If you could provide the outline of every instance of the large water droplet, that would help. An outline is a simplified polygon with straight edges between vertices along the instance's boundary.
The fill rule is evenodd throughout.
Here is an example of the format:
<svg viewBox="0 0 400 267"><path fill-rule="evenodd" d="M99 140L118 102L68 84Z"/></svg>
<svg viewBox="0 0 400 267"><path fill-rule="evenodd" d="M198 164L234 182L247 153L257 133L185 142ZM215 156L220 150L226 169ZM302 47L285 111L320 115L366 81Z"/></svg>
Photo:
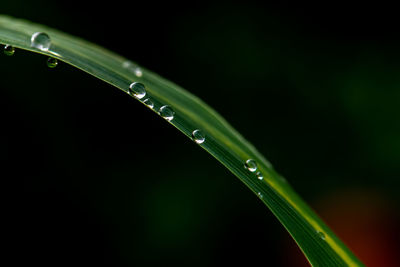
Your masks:
<svg viewBox="0 0 400 267"><path fill-rule="evenodd" d="M167 105L160 107L159 113L163 118L169 121L173 120L174 118L175 113L172 108Z"/></svg>
<svg viewBox="0 0 400 267"><path fill-rule="evenodd" d="M47 66L50 68L55 68L58 64L58 60L55 58L49 57L47 61Z"/></svg>
<svg viewBox="0 0 400 267"><path fill-rule="evenodd" d="M194 141L198 144L202 144L205 140L205 136L201 130L200 130L197 129L192 132L192 137Z"/></svg>
<svg viewBox="0 0 400 267"><path fill-rule="evenodd" d="M153 109L154 107L154 103L148 98L144 100L143 99L143 103L149 107L149 108Z"/></svg>
<svg viewBox="0 0 400 267"><path fill-rule="evenodd" d="M50 37L46 33L40 32L35 32L31 37L31 47L37 48L38 49L42 51L48 51L51 45L51 41Z"/></svg>
<svg viewBox="0 0 400 267"><path fill-rule="evenodd" d="M247 169L251 172L255 172L257 169L257 163L252 159L248 159L245 163L244 165L246 169Z"/></svg>
<svg viewBox="0 0 400 267"><path fill-rule="evenodd" d="M259 170L256 174L256 176L259 180L263 180L263 176L261 172Z"/></svg>
<svg viewBox="0 0 400 267"><path fill-rule="evenodd" d="M15 48L13 46L9 45L5 45L4 48L4 54L8 56L10 56L14 55L15 51Z"/></svg>
<svg viewBox="0 0 400 267"><path fill-rule="evenodd" d="M131 95L139 99L141 99L146 95L146 91L145 87L142 83L134 82L129 86L129 87L128 91L130 95Z"/></svg>

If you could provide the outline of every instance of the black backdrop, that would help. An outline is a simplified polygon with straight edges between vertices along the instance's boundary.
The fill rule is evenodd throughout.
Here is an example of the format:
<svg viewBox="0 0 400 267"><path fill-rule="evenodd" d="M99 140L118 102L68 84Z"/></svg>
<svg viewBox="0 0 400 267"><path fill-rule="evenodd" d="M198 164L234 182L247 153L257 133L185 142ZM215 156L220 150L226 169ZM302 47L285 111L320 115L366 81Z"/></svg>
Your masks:
<svg viewBox="0 0 400 267"><path fill-rule="evenodd" d="M387 6L305 5L211 2L185 4L124 1L77 3L58 1L16 1L2 2L2 13L48 25L106 47L177 83L204 100L218 111L268 158L302 196L325 218L337 217L327 222L349 221L350 232L369 224L370 218L357 220L359 206L354 206L350 216L331 212L322 204L336 198L344 199L344 206L351 206L352 197L361 195L363 208L376 198L389 211L381 213L380 205L373 217L383 218L378 227L366 228L371 237L374 230L382 238L379 242L373 239L365 242L395 244L399 232L390 228L398 219L398 194L400 167L399 87L400 53L396 9ZM1 159L2 163L4 240L10 260L14 262L53 265L69 264L151 266L224 266L231 262L246 265L293 266L302 262L282 226L248 189L201 149L139 103L112 87L61 62L56 69L48 69L43 56L17 50L13 57L0 56Z"/></svg>

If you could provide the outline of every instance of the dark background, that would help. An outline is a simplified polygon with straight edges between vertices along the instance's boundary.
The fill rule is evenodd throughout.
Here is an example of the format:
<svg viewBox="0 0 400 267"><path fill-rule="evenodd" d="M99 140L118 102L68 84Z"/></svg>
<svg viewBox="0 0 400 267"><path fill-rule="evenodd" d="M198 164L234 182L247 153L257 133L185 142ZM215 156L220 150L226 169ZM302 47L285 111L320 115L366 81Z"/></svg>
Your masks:
<svg viewBox="0 0 400 267"><path fill-rule="evenodd" d="M295 189L369 266L396 266L396 252L399 248L398 219L400 162L400 44L397 9L389 6L303 4L299 5L216 2L184 4L146 2L100 1L91 4L56 1L15 1L3 2L0 12L53 27L106 47L182 86L212 106L264 154ZM17 50L13 57L0 55L0 86L2 187L3 237L9 259L16 263L38 263L45 265L79 264L125 266L225 266L232 262L246 266L303 266L304 259L281 225L262 203L238 180L209 155L141 104L115 88L63 63L54 69L47 68L43 56Z"/></svg>

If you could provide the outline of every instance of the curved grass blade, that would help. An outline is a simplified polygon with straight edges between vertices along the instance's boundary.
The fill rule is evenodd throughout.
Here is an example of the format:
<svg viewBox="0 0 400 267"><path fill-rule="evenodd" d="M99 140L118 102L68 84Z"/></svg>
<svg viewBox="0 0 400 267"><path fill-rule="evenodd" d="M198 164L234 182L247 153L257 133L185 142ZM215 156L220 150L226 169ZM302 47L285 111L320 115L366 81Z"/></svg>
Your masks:
<svg viewBox="0 0 400 267"><path fill-rule="evenodd" d="M122 57L86 41L44 26L6 16L0 16L0 43L42 54L52 57L72 65L106 82L135 97L178 129L186 136L193 139L199 145L217 159L254 192L274 214L292 236L311 264L315 266L364 266L293 190L287 182L276 172L268 161L218 114L198 98L174 84ZM43 43L47 41L45 34L41 40L31 40L38 36L40 32L46 33L52 41L47 48Z"/></svg>

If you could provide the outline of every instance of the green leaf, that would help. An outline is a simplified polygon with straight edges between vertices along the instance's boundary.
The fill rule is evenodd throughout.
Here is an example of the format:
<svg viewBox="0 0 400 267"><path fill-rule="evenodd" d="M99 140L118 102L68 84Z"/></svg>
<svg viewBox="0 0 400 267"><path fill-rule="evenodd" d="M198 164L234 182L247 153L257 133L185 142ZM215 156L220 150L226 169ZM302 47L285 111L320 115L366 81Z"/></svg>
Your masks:
<svg viewBox="0 0 400 267"><path fill-rule="evenodd" d="M224 119L211 108L198 98L171 82L164 79L148 70L144 69L122 57L86 41L44 26L6 16L0 16L0 43L42 54L52 57L72 65L108 83L133 96L129 91L130 85L135 82L145 85L146 94L143 98L137 99L159 115L164 115L168 122L174 126L189 138L193 139L193 131L200 129L200 135L196 135L194 139L205 137L204 142L195 142L217 159L256 194L274 214L295 240L311 264L315 266L359 266L363 265L294 191L285 179L276 172L269 162ZM46 41L46 35L41 35L45 39L39 40L39 45L32 44L32 36L39 32L46 33L52 41L49 49L39 46ZM173 110L160 108L167 105ZM254 167L251 161L246 164L249 159L255 160ZM150 102L154 104L152 108Z"/></svg>

